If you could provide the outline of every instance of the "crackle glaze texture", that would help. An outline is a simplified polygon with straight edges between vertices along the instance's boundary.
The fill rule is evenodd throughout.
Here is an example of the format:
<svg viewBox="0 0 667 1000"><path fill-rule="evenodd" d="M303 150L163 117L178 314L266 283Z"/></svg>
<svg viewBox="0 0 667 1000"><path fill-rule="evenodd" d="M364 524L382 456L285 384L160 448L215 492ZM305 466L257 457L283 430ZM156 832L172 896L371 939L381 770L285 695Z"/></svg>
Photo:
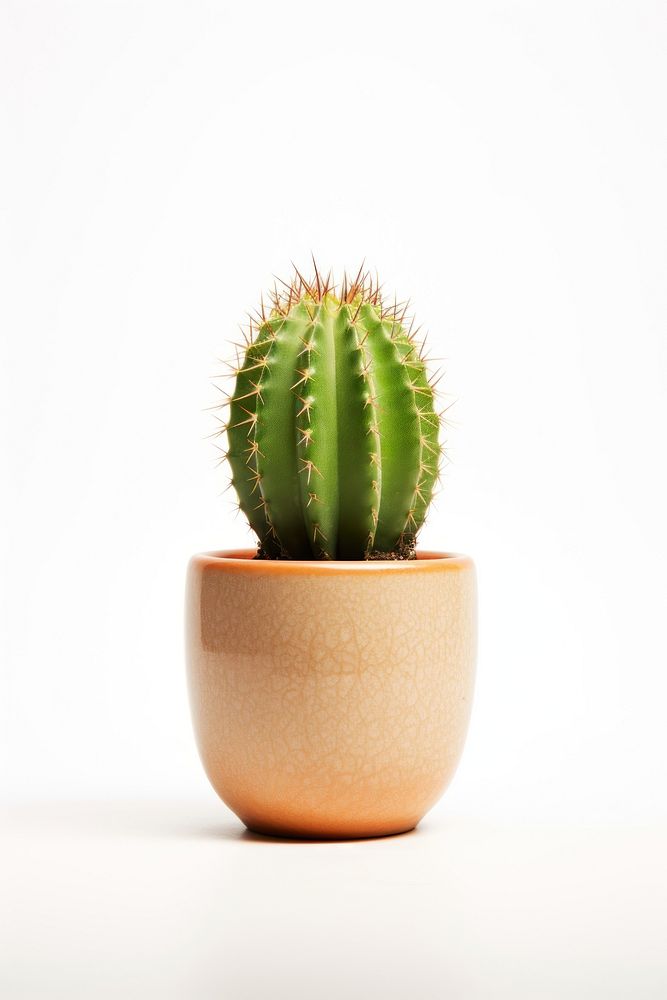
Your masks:
<svg viewBox="0 0 667 1000"><path fill-rule="evenodd" d="M440 796L453 775L463 747L473 694L476 633L476 593L474 565L467 557L424 553L412 562L290 562L253 560L249 551L197 555L190 562L187 587L187 646L190 699L198 746L207 775L218 794L249 828L260 832L304 837L345 838L385 835L412 829Z"/></svg>

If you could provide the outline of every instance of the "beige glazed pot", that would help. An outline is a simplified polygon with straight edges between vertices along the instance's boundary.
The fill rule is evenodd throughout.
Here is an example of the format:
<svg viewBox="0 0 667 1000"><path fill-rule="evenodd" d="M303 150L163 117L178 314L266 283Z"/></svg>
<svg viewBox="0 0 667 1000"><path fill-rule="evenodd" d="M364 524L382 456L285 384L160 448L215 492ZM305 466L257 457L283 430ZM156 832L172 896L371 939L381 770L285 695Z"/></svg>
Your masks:
<svg viewBox="0 0 667 1000"><path fill-rule="evenodd" d="M465 556L423 552L413 561L342 562L260 561L246 550L201 554L191 560L188 571L186 608L188 676L191 706L198 747L208 777L221 798L251 830L267 834L314 838L356 838L394 834L412 829L439 798L452 777L463 749L473 694L476 636L476 589L474 564Z"/></svg>

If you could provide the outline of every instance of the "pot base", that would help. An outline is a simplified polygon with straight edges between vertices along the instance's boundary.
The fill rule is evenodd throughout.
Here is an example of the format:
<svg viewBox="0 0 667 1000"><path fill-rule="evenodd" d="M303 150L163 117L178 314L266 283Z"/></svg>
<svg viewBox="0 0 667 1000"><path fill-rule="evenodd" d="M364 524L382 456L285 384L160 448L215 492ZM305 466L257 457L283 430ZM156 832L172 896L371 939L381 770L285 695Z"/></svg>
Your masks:
<svg viewBox="0 0 667 1000"><path fill-rule="evenodd" d="M409 825L399 825L370 830L366 829L355 831L346 830L342 831L311 831L280 826L272 826L268 824L243 822L249 832L266 837L288 840L332 842L377 839L405 834L416 829L417 823Z"/></svg>

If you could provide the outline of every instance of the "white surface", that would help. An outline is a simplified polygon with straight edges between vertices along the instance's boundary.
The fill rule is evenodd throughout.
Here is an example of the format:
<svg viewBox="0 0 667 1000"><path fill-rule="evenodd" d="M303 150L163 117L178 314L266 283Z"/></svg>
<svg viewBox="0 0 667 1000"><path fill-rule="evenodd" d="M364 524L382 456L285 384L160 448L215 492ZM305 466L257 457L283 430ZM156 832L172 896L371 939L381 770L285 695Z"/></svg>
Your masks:
<svg viewBox="0 0 667 1000"><path fill-rule="evenodd" d="M312 985L383 979L387 991L492 996L521 994L537 996L652 996L664 972L656 963L655 917L664 883L649 876L662 862L656 844L667 820L667 646L666 297L667 249L667 14L663 2L450 2L230 3L195 0L7 0L0 6L0 470L0 603L0 793L7 802L102 800L80 811L34 805L35 833L22 812L11 826L9 948L0 958L0 971L65 996L103 970L108 994L121 994L134 974L177 994L183 983L236 983L229 997L262 997L300 982L309 1000ZM454 400L442 496L422 536L423 546L470 552L479 566L481 655L472 725L462 768L444 803L443 822L402 843L304 848L197 834L218 824L215 804L202 812L116 808L115 800L190 799L206 788L190 731L182 663L182 598L185 564L192 551L250 543L249 533L233 515L210 441L210 374L273 274L307 262L312 248L324 266L355 267L363 256L400 298L411 294L436 356L446 358L444 387Z"/></svg>
<svg viewBox="0 0 667 1000"><path fill-rule="evenodd" d="M63 805L16 808L5 819L0 846L5 917L0 943L6 957L0 969L0 991L3 997L96 998L306 998L364 1000L369 997L533 1000L537 998L663 999L667 991L667 965L664 952L666 871L663 857L667 825L654 829L503 823L492 818L455 816L438 809L414 834L381 840L338 844L283 842L252 836L214 801Z"/></svg>

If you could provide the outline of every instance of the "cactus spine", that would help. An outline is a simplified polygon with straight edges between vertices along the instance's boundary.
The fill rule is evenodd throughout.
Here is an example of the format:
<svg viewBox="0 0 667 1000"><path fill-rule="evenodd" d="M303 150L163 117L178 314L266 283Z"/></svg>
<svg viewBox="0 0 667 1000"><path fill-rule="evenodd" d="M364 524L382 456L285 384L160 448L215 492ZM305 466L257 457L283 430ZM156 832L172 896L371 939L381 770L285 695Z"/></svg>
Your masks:
<svg viewBox="0 0 667 1000"><path fill-rule="evenodd" d="M405 310L384 305L378 284L361 272L338 288L315 269L315 279L307 282L298 272L284 291L274 290L270 311L262 310L246 341L242 363L235 367L236 381L229 405L227 456L240 506L260 541L260 555L266 558L311 559L355 559L413 556L416 534L423 522L437 477L440 453L439 418L434 409L434 394L417 341L405 323Z"/></svg>

